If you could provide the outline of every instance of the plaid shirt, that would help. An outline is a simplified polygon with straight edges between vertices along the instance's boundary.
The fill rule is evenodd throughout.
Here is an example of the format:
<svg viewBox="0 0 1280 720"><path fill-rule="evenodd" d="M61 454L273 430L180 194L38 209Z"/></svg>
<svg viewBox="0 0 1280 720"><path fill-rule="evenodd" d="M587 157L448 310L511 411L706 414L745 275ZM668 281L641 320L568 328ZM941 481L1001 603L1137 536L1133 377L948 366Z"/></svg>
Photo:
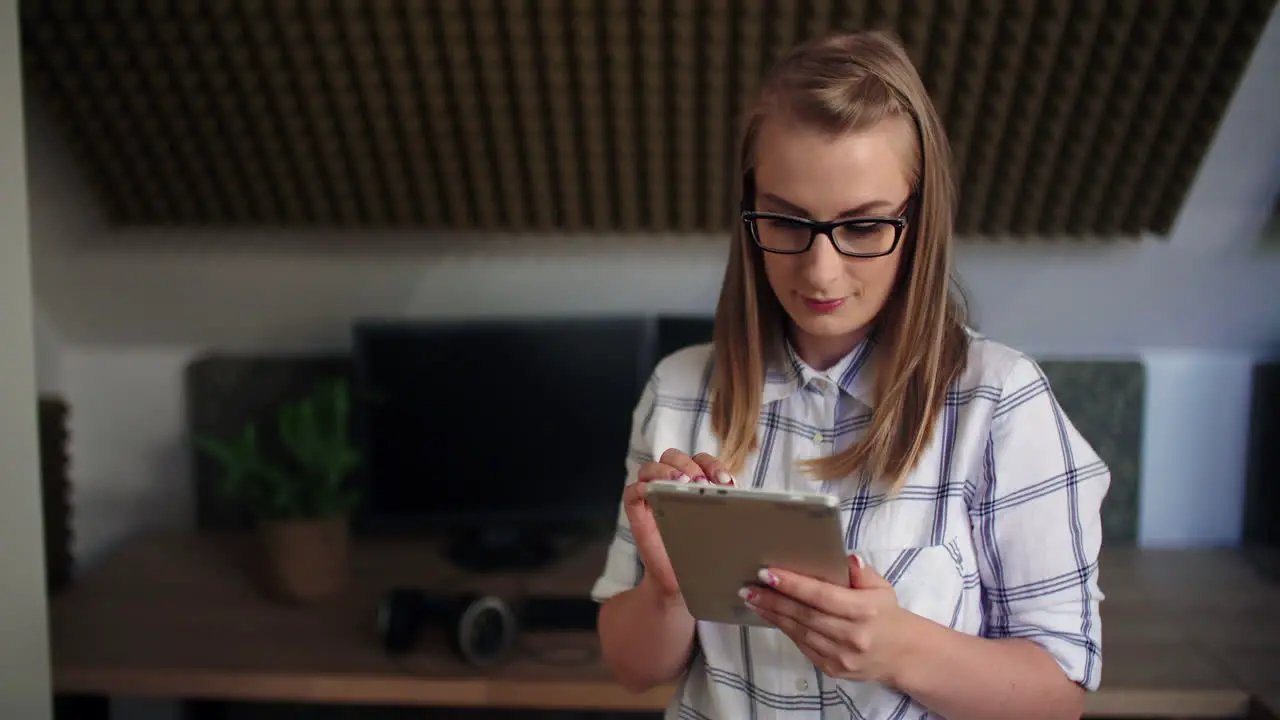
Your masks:
<svg viewBox="0 0 1280 720"><path fill-rule="evenodd" d="M906 485L893 498L864 483L817 481L796 468L797 461L833 452L856 440L868 425L872 406L872 342L862 344L826 373L813 370L788 349L788 361L768 373L759 425L760 447L737 478L739 484L774 490L818 490L840 496L847 546L894 585L902 607L957 631L992 638L1024 637L1044 647L1074 682L1096 690L1101 673L1098 556L1102 536L1099 509L1110 483L1109 470L1065 416L1038 365L1028 357L973 333L968 368L951 388L930 446ZM697 622L696 653L665 716L677 718L925 718L929 712L893 688L826 677L779 630ZM635 482L638 466L673 446L690 453L719 453L709 420L710 345L699 345L676 352L658 364L635 409L631 449L626 460L627 482ZM637 584L643 570L624 514L620 514L617 532L592 595L600 602Z"/></svg>

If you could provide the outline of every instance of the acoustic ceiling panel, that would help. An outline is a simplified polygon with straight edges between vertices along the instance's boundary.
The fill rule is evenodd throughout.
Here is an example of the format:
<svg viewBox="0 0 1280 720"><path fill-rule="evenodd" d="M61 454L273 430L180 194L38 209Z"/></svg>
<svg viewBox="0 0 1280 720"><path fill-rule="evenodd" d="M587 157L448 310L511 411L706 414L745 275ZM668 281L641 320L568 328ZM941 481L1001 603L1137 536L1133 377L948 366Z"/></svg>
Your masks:
<svg viewBox="0 0 1280 720"><path fill-rule="evenodd" d="M25 0L22 13L27 69L84 163L114 221L126 224L345 226L504 231L721 232L731 223L738 120L768 62L794 42L831 28L890 28L903 37L937 103L954 146L962 193L957 226L968 235L1121 236L1168 231L1276 0L903 0L899 1L777 0L211 0L207 2Z"/></svg>

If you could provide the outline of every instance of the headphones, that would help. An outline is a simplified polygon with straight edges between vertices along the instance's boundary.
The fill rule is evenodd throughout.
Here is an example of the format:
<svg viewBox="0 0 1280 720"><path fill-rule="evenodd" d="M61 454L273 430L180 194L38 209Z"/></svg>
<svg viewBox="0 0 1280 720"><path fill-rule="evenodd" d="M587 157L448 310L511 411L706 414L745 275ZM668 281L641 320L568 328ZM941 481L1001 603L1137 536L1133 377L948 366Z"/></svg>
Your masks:
<svg viewBox="0 0 1280 720"><path fill-rule="evenodd" d="M495 596L472 594L433 596L415 588L397 587L386 593L378 608L378 633L384 650L391 656L402 656L413 650L424 630L430 626L442 627L446 630L452 652L464 661L476 667L488 667L502 660L514 644L517 631L517 618L509 605Z"/></svg>

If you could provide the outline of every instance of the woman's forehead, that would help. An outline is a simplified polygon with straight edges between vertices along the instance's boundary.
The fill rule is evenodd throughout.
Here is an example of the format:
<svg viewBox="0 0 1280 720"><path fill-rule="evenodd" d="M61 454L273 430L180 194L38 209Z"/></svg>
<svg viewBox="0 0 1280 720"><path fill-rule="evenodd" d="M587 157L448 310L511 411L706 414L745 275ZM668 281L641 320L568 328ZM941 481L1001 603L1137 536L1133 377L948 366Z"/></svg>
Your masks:
<svg viewBox="0 0 1280 720"><path fill-rule="evenodd" d="M757 191L775 195L814 213L838 213L862 203L881 200L899 203L910 188L910 143L912 139L908 125L888 119L867 130L833 134L795 123L767 122L762 126L756 147L754 175Z"/></svg>

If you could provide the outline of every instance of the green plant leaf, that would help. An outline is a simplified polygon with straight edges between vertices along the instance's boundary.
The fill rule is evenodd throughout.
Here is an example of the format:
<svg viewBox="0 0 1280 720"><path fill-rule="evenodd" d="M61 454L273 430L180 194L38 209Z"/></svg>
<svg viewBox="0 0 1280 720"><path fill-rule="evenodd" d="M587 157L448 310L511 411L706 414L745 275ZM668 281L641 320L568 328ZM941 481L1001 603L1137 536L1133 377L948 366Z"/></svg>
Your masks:
<svg viewBox="0 0 1280 720"><path fill-rule="evenodd" d="M351 475L362 464L362 457L349 436L351 404L349 384L343 378L319 383L303 398L283 403L275 411L274 432L283 456L277 457L267 451L256 424L250 422L226 439L199 436L192 439L195 448L221 465L223 473L219 488L225 496L246 505L258 516L284 518L315 517L349 512L359 505L360 494L347 483Z"/></svg>

